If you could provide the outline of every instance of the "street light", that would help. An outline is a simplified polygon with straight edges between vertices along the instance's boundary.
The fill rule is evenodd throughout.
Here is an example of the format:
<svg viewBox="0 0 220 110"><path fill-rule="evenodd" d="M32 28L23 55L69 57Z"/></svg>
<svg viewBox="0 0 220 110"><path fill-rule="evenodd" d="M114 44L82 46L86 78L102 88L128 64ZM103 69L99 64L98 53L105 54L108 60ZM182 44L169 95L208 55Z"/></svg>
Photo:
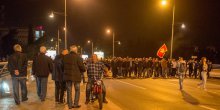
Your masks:
<svg viewBox="0 0 220 110"><path fill-rule="evenodd" d="M67 49L67 4L66 0L65 1L65 9L64 14L59 12L55 12L53 11L49 16L50 18L54 18L54 14L60 15L64 15L65 18L64 23L64 27L65 33L64 31L65 35L65 39L64 37L65 41L64 39L65 45L65 49Z"/></svg>
<svg viewBox="0 0 220 110"><path fill-rule="evenodd" d="M54 13L52 12L49 16L50 18L54 18Z"/></svg>
<svg viewBox="0 0 220 110"><path fill-rule="evenodd" d="M161 3L163 6L167 5L167 1L166 0L162 0Z"/></svg>
<svg viewBox="0 0 220 110"><path fill-rule="evenodd" d="M118 45L121 45L121 42L119 40Z"/></svg>
<svg viewBox="0 0 220 110"><path fill-rule="evenodd" d="M182 24L181 27L183 29L185 29L186 28L185 24Z"/></svg>
<svg viewBox="0 0 220 110"><path fill-rule="evenodd" d="M65 29L65 49L67 49L67 4L66 0L65 1L65 16L64 14L65 18L65 27L64 25Z"/></svg>
<svg viewBox="0 0 220 110"><path fill-rule="evenodd" d="M170 55L170 59L172 59L173 51L173 46L174 32L174 27L175 23L174 25L175 21L175 0L173 0L173 7L172 20L172 29L171 42L171 48ZM167 0L162 0L161 3L161 5L165 6L166 4L167 6Z"/></svg>
<svg viewBox="0 0 220 110"><path fill-rule="evenodd" d="M112 40L113 47L113 51L112 49L113 53L112 51L113 55L112 55L114 59L115 55L115 34L116 33L112 32L113 37L113 42ZM107 34L110 34L111 32L111 31L112 30L108 29L106 31Z"/></svg>
<svg viewBox="0 0 220 110"><path fill-rule="evenodd" d="M89 40L87 42L89 45L91 42L92 50L92 55L94 51L93 50L93 42Z"/></svg>

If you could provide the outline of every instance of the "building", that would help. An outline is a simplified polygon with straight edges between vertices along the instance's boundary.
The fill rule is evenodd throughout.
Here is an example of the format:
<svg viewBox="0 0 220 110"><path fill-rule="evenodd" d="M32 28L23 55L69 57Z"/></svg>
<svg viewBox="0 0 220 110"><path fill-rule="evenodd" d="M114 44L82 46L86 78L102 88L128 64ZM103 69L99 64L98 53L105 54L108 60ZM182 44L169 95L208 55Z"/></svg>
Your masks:
<svg viewBox="0 0 220 110"><path fill-rule="evenodd" d="M0 39L1 41L3 37L9 35L7 34L11 34L9 33L13 31L16 33L13 33L17 35L15 35L16 39L15 37L16 40L24 45L28 45L28 43L33 42L44 36L45 36L45 31L43 30L43 26L37 26L34 28L21 27L5 28L0 28Z"/></svg>

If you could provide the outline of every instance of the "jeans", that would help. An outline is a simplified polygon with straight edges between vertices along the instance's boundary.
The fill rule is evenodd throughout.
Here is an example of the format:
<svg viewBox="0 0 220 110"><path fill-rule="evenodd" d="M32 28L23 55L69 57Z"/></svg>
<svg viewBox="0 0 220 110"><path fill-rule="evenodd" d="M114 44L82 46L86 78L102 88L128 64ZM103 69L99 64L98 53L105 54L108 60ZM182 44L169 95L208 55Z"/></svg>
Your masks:
<svg viewBox="0 0 220 110"><path fill-rule="evenodd" d="M184 73L179 73L179 80L180 90L184 89L183 88L183 85Z"/></svg>
<svg viewBox="0 0 220 110"><path fill-rule="evenodd" d="M176 68L172 68L172 75L170 76L175 77L177 69Z"/></svg>
<svg viewBox="0 0 220 110"><path fill-rule="evenodd" d="M202 81L199 85L204 89L206 89L207 76L207 72L203 71L201 72L202 80Z"/></svg>
<svg viewBox="0 0 220 110"><path fill-rule="evenodd" d="M90 97L92 86L93 82L94 84L94 79L89 78L86 86L86 101L90 101ZM104 84L102 81L102 89L103 97L103 101L107 100L105 99L106 95L106 89Z"/></svg>
<svg viewBox="0 0 220 110"><path fill-rule="evenodd" d="M26 83L27 79L23 77L12 77L13 92L14 98L16 104L20 104L19 88L19 83L21 87L22 102L23 101L24 101L28 99L27 96L28 91L27 93L27 87Z"/></svg>
<svg viewBox="0 0 220 110"><path fill-rule="evenodd" d="M79 105L80 91L80 82L76 82L68 81L66 82L67 94L67 99L68 107L71 108L72 108L73 104L72 106L72 83L74 85L75 91L75 95L74 104L75 106Z"/></svg>
<svg viewBox="0 0 220 110"><path fill-rule="evenodd" d="M168 74L167 76L167 68L162 68L162 71L163 77L167 78Z"/></svg>
<svg viewBox="0 0 220 110"><path fill-rule="evenodd" d="M65 82L61 81L55 81L55 100L56 102L60 102L63 103L64 101L64 92L66 87Z"/></svg>
<svg viewBox="0 0 220 110"><path fill-rule="evenodd" d="M36 78L37 84L37 93L40 99L43 101L45 100L47 91L47 87L48 77L38 77Z"/></svg>
<svg viewBox="0 0 220 110"><path fill-rule="evenodd" d="M152 75L152 70L153 69L149 68L147 70L147 77L151 77Z"/></svg>
<svg viewBox="0 0 220 110"><path fill-rule="evenodd" d="M82 71L81 76L83 83L86 83L85 78L85 76L83 72Z"/></svg>

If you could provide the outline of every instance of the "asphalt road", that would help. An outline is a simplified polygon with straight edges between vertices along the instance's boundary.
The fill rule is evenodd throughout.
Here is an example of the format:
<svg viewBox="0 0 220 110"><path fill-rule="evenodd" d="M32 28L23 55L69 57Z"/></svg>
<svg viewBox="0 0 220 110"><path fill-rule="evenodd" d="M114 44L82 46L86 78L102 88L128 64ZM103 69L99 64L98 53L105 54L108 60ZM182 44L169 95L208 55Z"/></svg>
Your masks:
<svg viewBox="0 0 220 110"><path fill-rule="evenodd" d="M176 79L123 79L121 80L106 80L105 82L107 87L109 100L110 100L120 108L124 110L180 110L216 110L220 109L220 80L210 79L210 82L208 79L207 90L207 91L202 90L196 87L199 82L199 80L191 79L185 79L184 82L184 90L182 91L179 90L178 80Z"/></svg>
<svg viewBox="0 0 220 110"><path fill-rule="evenodd" d="M107 90L107 98L109 102L108 104L104 104L104 110L220 110L220 79L208 79L207 91L197 88L197 84L199 83L199 80L191 79L184 79L184 90L182 91L179 90L178 79L154 79L148 78L150 79L105 79L104 82L106 86ZM67 110L68 108L66 104L61 105L55 104L54 99L54 81L49 80L48 92L47 97L45 102L40 102L36 94L36 86L35 81L28 81L28 88L29 94L28 92L29 101L25 102L18 106L15 105L12 95L0 98L0 110ZM98 110L98 106L97 102L86 105L84 104L85 100L85 85L81 84L81 92L80 103L82 107L75 110Z"/></svg>

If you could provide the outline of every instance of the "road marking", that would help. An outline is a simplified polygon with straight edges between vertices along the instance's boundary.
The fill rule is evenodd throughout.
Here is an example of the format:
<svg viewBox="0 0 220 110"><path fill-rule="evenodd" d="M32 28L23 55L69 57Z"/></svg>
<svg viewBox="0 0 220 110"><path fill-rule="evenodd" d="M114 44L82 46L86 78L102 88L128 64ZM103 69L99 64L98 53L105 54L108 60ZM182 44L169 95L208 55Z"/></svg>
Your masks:
<svg viewBox="0 0 220 110"><path fill-rule="evenodd" d="M118 80L116 80L116 81L129 85L139 88L145 90L146 88L139 86L126 82Z"/></svg>
<svg viewBox="0 0 220 110"><path fill-rule="evenodd" d="M217 92L212 91L208 90L206 90L206 92L215 93L213 94L218 94L219 96L219 93ZM175 85L180 85L172 82L171 82L167 82L170 84ZM193 87L188 85L184 85L182 86L186 86L190 88L195 88L193 85Z"/></svg>
<svg viewBox="0 0 220 110"><path fill-rule="evenodd" d="M207 106L201 105L199 105L199 107L204 108L210 110L218 110Z"/></svg>

